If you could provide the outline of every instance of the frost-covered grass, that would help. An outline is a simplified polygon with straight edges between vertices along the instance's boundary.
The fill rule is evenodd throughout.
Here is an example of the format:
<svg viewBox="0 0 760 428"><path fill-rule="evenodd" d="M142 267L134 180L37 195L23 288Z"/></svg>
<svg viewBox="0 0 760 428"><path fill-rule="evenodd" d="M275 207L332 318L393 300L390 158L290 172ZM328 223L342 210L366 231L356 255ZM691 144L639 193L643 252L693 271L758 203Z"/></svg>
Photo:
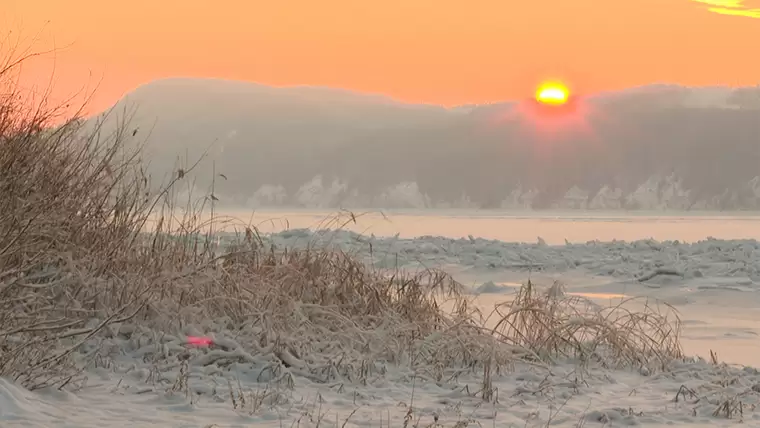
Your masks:
<svg viewBox="0 0 760 428"><path fill-rule="evenodd" d="M493 330L501 338L550 358L558 356L586 361L594 359L606 366L615 366L665 369L674 359L682 357L680 341L680 321L677 311L671 306L661 303L651 306L647 301L640 305L638 310L630 310L632 301L644 299L629 298L608 307L602 307L583 297L566 295L561 284L557 283L544 292L537 291L529 280L525 285L520 288L512 301L497 306L494 311L496 318Z"/></svg>

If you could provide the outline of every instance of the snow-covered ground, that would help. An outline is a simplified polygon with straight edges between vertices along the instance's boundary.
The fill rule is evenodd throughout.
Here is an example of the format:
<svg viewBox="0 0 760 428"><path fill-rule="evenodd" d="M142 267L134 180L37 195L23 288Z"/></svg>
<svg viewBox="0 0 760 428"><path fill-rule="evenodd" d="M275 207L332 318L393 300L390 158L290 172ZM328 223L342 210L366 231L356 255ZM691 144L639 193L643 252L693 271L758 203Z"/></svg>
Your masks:
<svg viewBox="0 0 760 428"><path fill-rule="evenodd" d="M679 311L683 324L683 344L687 355L704 357L675 361L664 372L645 369L619 370L597 366L582 366L576 361L559 361L556 366L520 363L492 375L496 397L487 402L475 394L482 388L483 372L455 372L442 367L435 371L366 360L365 374L357 380L340 372L340 355L335 355L335 369L321 378L307 375L293 367L272 367L270 361L242 350L247 338L226 333L225 320L210 320L204 326L189 326L174 335L159 335L124 324L101 342L97 363L89 367L85 383L69 386L70 391L25 391L7 379L0 379L0 427L102 427L109 426L164 427L402 427L410 405L414 410L409 426L429 427L656 426L684 425L689 426L760 426L760 372L748 366L760 367L760 243L753 240L706 240L688 243L645 240L630 242L590 242L582 244L512 243L475 238L426 237L413 239L366 236L344 231L319 233L294 229L270 237L277 246L331 246L355 253L377 267L443 268L468 287L474 302L486 310L507 299L528 278L545 287L557 279L566 283L568 293L583 295L604 306L628 296L644 296L667 302ZM186 335L199 335L210 331L223 347L211 350L186 346ZM711 349L724 361L735 364L714 365L708 362Z"/></svg>
<svg viewBox="0 0 760 428"><path fill-rule="evenodd" d="M353 427L403 427L409 404L415 409L410 426L478 427L609 426L734 426L742 420L745 426L760 426L760 416L754 410L760 396L760 374L755 369L713 365L702 361L675 362L664 372L652 374L595 367L585 371L570 361L547 368L519 364L507 372L494 374L493 386L498 396L496 402L486 402L474 396L483 380L478 375L462 375L455 381L434 382L428 375L407 370L392 370L371 376L364 382L334 381L320 384L303 377L294 377L292 385L260 378L259 373L266 370L263 361L233 362L225 367L215 363L205 366L193 359L189 360L188 386L181 385L181 368L151 367L132 354L115 359L111 366L94 370L88 382L77 392L46 391L39 393L28 392L5 380L0 380L1 420L3 427L176 427ZM732 407L733 419L714 414L726 402ZM179 341L170 339L168 348L179 347ZM739 417L738 402L742 402L743 416Z"/></svg>
<svg viewBox="0 0 760 428"><path fill-rule="evenodd" d="M720 240L710 239L693 243L665 242L646 240L631 242L590 242L582 244L549 245L540 238L534 243L512 243L476 238L456 239L441 237L425 237L409 239L365 236L346 231L327 231L314 233L308 230L301 229L278 233L271 238L280 247L295 247L309 245L317 247L333 246L347 252L356 253L378 267L423 265L429 267L456 266L457 272L464 271L472 275L486 275L496 272L522 272L525 280L528 272L557 273L580 272L589 276L606 276L623 280L642 280L646 276L667 272L683 279L729 277L739 285L751 288L753 284L760 283L760 244L754 240ZM655 277L646 283L657 282L663 278Z"/></svg>

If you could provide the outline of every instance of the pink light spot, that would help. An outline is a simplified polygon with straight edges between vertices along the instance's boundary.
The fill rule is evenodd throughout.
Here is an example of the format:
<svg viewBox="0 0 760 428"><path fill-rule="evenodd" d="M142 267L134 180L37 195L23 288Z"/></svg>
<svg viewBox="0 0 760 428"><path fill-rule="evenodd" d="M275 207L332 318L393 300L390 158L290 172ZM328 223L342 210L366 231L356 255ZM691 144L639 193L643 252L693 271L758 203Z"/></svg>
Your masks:
<svg viewBox="0 0 760 428"><path fill-rule="evenodd" d="M187 341L188 345L201 346L209 346L213 344L213 343L212 339L208 337L204 337L188 336Z"/></svg>

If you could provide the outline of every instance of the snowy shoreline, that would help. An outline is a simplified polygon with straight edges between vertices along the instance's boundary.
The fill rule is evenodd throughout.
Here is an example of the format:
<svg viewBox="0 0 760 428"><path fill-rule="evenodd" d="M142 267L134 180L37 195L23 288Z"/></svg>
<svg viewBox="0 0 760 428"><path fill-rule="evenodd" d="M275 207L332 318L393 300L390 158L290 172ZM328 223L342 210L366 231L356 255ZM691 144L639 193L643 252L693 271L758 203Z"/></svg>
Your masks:
<svg viewBox="0 0 760 428"><path fill-rule="evenodd" d="M271 361L246 353L251 340L224 320L209 320L172 333L151 330L129 323L112 326L100 340L86 345L77 358L91 362L82 381L68 387L74 392L53 390L27 391L7 379L0 379L0 424L4 427L100 427L104 426L219 427L402 427L409 416L409 426L456 428L483 426L516 427L571 426L734 426L740 419L749 426L760 426L760 412L753 412L760 403L760 372L750 367L719 364L691 357L671 362L665 370L616 369L592 362L569 359L558 360L551 366L519 360L491 373L490 399L483 399L483 368L468 370L440 367L415 367L409 362L363 361L360 376L342 365L343 356L335 355L322 378L291 367L272 365ZM377 267L415 269L425 267L442 268L469 287L473 297L486 306L509 299L514 285L530 277L545 287L556 279L566 282L570 293L618 293L670 300L683 312L686 340L702 337L722 358L724 345L755 342L753 307L760 307L760 243L753 240L709 240L693 243L643 241L555 245L510 243L490 240L426 237L411 239L368 237L349 232L317 232L294 230L265 237L279 248L332 247L354 254ZM747 325L715 331L714 319L731 315L739 308ZM209 349L187 346L185 336L208 335L221 345ZM753 345L746 352L759 352L760 345ZM678 273L651 276L658 271Z"/></svg>
<svg viewBox="0 0 760 428"><path fill-rule="evenodd" d="M676 241L659 242L654 240L600 242L594 241L583 244L548 245L539 238L535 244L505 242L471 237L467 239L455 239L443 237L423 237L410 239L366 236L344 230L315 232L300 228L271 235L267 238L278 247L296 248L310 246L318 248L331 247L357 255L377 267L410 267L416 264L432 267L455 265L480 273L496 270L553 273L577 271L590 275L642 281L648 277L655 282L662 279L660 274L690 279L713 277L732 277L748 286L760 286L760 242L753 240L726 240L710 239L693 243L683 243Z"/></svg>

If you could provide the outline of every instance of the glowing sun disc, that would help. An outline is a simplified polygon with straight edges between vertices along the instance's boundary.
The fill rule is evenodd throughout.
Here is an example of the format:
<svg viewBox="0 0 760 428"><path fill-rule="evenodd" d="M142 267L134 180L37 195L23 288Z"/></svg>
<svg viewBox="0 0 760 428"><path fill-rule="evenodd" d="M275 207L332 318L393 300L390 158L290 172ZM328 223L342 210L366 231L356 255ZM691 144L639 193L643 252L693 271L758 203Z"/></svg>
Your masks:
<svg viewBox="0 0 760 428"><path fill-rule="evenodd" d="M549 82L541 85L536 92L536 100L541 103L552 105L561 105L567 103L569 96L569 89L564 85L557 82Z"/></svg>

